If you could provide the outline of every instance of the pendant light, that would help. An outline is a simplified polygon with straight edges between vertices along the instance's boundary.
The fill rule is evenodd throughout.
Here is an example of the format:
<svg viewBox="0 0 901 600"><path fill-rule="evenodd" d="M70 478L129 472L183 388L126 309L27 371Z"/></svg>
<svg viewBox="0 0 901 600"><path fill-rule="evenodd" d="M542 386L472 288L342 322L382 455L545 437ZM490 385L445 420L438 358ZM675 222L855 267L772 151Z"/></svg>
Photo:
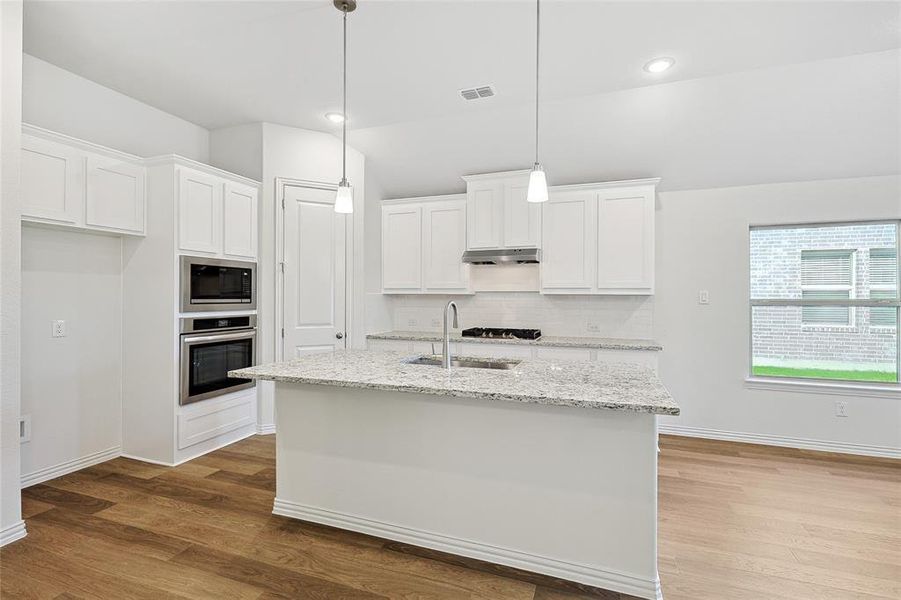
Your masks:
<svg viewBox="0 0 901 600"><path fill-rule="evenodd" d="M546 176L544 171L539 162L539 74L540 52L540 0L536 0L536 75L535 98L535 162L531 172L529 182L527 193L527 201L534 203L546 202L548 199L548 190Z"/></svg>
<svg viewBox="0 0 901 600"><path fill-rule="evenodd" d="M356 9L356 0L333 0L334 6L343 13L343 104L342 113L344 117L342 124L342 178L338 185L334 207L335 213L353 213L353 189L346 177L346 153L347 149L346 140L347 106L347 14Z"/></svg>

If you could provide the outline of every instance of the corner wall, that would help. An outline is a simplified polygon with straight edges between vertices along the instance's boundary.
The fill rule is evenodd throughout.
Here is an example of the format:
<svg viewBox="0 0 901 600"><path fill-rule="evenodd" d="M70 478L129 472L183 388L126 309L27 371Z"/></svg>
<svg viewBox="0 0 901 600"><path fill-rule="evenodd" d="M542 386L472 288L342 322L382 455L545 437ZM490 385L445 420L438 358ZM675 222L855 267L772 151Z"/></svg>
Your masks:
<svg viewBox="0 0 901 600"><path fill-rule="evenodd" d="M749 361L749 226L901 218L901 177L890 176L763 185L660 193L657 227L657 293L655 301L655 334L665 347L660 359L660 376L682 408L681 417L661 417L661 431L754 442L883 455L901 455L901 397L874 397L850 392L840 397L820 391L806 392L748 388L745 382ZM835 400L847 401L847 418L835 418ZM709 290L710 305L698 305L698 290Z"/></svg>
<svg viewBox="0 0 901 600"><path fill-rule="evenodd" d="M23 5L21 0L4 0L0 5L0 106L0 546L25 536L25 525L21 517L19 477L20 469L19 417L20 411L20 358L19 354L21 290L20 255L21 250L19 185L21 136L22 42Z"/></svg>

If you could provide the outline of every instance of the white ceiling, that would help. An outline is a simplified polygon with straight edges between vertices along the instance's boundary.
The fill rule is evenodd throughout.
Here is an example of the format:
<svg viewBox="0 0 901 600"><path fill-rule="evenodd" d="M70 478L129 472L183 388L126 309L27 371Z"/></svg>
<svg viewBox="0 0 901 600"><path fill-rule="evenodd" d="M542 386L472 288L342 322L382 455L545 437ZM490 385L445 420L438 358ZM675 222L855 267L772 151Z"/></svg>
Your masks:
<svg viewBox="0 0 901 600"><path fill-rule="evenodd" d="M27 1L25 10L25 49L28 53L209 129L259 120L319 130L335 130L322 116L340 105L340 15L327 0L292 2L180 2ZM543 90L548 102L742 71L885 50L899 47L899 3L893 2L623 2L545 0L543 4ZM533 98L534 3L527 1L425 1L359 0L359 9L350 15L349 108L351 129L430 119L490 113L501 108L516 109ZM499 92L495 98L466 103L457 94L458 88L493 83ZM640 70L645 61L660 54L676 57L676 67L655 77Z"/></svg>

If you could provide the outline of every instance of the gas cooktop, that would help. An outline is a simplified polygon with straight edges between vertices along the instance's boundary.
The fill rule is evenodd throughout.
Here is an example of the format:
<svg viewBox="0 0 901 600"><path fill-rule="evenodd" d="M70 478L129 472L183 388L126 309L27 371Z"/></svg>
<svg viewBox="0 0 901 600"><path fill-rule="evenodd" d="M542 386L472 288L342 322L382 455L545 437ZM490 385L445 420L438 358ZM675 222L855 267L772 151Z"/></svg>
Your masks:
<svg viewBox="0 0 901 600"><path fill-rule="evenodd" d="M537 329L496 328L490 328L475 327L466 329L461 332L463 337L510 339L537 340L541 337L541 331Z"/></svg>

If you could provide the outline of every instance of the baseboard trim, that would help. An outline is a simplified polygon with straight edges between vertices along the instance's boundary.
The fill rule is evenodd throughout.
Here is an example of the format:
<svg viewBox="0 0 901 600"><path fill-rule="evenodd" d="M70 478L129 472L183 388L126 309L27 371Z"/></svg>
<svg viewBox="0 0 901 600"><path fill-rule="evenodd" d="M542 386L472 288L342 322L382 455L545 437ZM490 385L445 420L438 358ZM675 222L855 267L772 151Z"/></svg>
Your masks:
<svg viewBox="0 0 901 600"><path fill-rule="evenodd" d="M23 538L27 535L26 526L24 520L19 520L19 521L1 530L0 531L0 547L4 546L8 544Z"/></svg>
<svg viewBox="0 0 901 600"><path fill-rule="evenodd" d="M665 434L757 444L854 455L886 458L901 459L901 448L857 444L762 434L728 431L668 424L658 424L658 433Z"/></svg>
<svg viewBox="0 0 901 600"><path fill-rule="evenodd" d="M257 427L256 433L261 435L276 434L276 428L275 424L258 424Z"/></svg>
<svg viewBox="0 0 901 600"><path fill-rule="evenodd" d="M645 579L631 574L605 570L595 567L568 562L421 530L409 528L301 504L291 501L275 498L272 514L308 521L436 550L520 569L648 599L659 600L659 578Z"/></svg>
<svg viewBox="0 0 901 600"><path fill-rule="evenodd" d="M55 465L30 473L21 475L20 484L23 489L24 488L44 482L121 456L121 446L111 448L93 453L79 458Z"/></svg>

